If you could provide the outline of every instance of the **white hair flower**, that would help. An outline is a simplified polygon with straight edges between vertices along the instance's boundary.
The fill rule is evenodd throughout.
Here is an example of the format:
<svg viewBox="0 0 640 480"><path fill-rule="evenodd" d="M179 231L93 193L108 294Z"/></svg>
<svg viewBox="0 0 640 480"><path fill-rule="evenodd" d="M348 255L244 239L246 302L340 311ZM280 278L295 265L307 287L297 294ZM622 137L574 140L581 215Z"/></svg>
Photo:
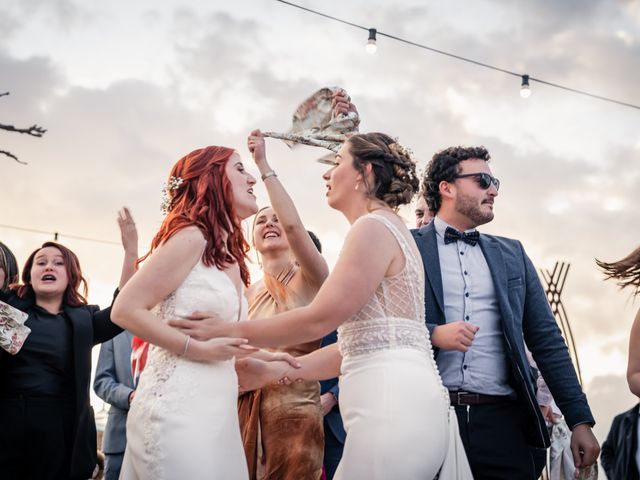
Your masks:
<svg viewBox="0 0 640 480"><path fill-rule="evenodd" d="M180 177L171 176L168 181L166 185L163 187L162 192L161 210L164 215L168 214L172 207L172 203L174 196L175 196L173 192L177 191L184 182L184 178Z"/></svg>

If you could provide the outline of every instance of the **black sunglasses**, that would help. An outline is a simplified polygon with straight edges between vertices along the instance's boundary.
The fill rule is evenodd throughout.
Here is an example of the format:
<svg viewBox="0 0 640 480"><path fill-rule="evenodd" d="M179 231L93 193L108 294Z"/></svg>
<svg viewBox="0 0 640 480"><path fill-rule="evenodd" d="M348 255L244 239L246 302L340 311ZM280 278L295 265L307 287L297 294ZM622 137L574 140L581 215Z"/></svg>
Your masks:
<svg viewBox="0 0 640 480"><path fill-rule="evenodd" d="M493 184L498 191L500 186L500 181L488 173L480 172L478 173L472 173L457 175L453 178L455 179L469 177L474 177L481 188L485 190L489 188Z"/></svg>

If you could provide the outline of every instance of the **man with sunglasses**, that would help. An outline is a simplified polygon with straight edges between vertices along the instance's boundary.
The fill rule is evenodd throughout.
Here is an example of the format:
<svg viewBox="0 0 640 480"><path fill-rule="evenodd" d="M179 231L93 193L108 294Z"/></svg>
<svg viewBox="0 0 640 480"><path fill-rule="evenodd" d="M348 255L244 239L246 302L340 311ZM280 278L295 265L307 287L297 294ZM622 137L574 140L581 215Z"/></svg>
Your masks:
<svg viewBox="0 0 640 480"><path fill-rule="evenodd" d="M426 170L423 186L429 207L435 217L430 224L412 232L424 262L426 319L443 382L450 392L451 405L455 407L462 439L475 479L537 479L544 464L544 453L550 442L544 419L536 402L535 377L527 360L525 344L529 347L549 388L573 432L571 445L576 467L587 467L595 463L600 448L591 430L594 420L578 380L566 346L551 310L535 269L519 241L480 233L475 228L491 221L500 183L491 173L488 163L490 156L484 147L450 147L434 155Z"/></svg>

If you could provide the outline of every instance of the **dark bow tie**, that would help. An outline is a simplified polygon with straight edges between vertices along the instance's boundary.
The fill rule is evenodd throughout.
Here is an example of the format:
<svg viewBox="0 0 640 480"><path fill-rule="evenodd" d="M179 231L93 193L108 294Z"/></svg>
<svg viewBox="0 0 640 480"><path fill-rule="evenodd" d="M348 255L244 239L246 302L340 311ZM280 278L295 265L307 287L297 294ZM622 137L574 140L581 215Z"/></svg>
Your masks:
<svg viewBox="0 0 640 480"><path fill-rule="evenodd" d="M451 227L447 227L444 234L444 239L445 245L454 242L458 240L462 241L474 247L478 242L480 234L477 230L472 231L467 233L465 232L461 232Z"/></svg>

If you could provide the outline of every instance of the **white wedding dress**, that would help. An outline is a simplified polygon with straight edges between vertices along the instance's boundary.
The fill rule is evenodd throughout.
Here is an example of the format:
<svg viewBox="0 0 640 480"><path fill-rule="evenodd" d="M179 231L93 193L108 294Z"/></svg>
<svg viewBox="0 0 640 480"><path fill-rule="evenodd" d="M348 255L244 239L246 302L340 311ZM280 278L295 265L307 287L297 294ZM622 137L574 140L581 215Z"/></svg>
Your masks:
<svg viewBox="0 0 640 480"><path fill-rule="evenodd" d="M459 435L456 416L449 405L448 393L439 376L424 318L424 275L423 266L417 250L387 218L377 214L369 214L358 220L373 219L381 222L392 232L403 252L406 266L399 274L384 279L365 306L338 329L338 345L343 358L341 370L339 404L347 436L343 456L334 478L338 480L385 480L389 479L416 480L431 480L440 475L441 480L473 479Z"/></svg>
<svg viewBox="0 0 640 480"><path fill-rule="evenodd" d="M233 360L206 363L191 361L152 345L127 420L127 445L120 477L124 480L205 480L217 479L244 480L248 478L248 471L240 434L237 410L238 383ZM244 295L239 295L229 276L214 266L208 267L199 261L178 288L156 307L158 321L185 317L196 311L213 311L220 319L231 322L246 318L247 308Z"/></svg>

